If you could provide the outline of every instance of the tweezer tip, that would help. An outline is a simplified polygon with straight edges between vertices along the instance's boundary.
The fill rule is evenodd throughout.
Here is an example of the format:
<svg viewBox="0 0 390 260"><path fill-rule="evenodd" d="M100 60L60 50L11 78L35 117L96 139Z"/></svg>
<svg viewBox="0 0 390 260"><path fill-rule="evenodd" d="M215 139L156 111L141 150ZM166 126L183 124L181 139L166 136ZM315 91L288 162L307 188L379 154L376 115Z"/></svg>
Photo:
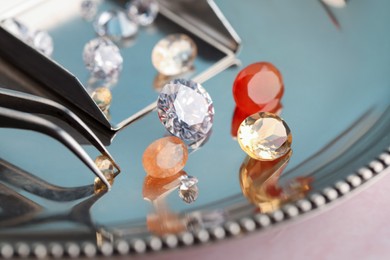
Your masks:
<svg viewBox="0 0 390 260"><path fill-rule="evenodd" d="M108 181L107 179L104 179L102 180L105 185L106 185L106 189L107 191L111 191L112 186L111 185Z"/></svg>

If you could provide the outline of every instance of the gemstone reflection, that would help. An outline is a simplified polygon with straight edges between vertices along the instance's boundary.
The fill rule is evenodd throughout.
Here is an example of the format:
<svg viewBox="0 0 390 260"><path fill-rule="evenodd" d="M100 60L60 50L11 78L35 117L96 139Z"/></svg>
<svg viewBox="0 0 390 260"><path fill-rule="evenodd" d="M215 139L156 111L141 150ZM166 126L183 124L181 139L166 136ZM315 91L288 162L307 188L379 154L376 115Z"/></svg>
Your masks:
<svg viewBox="0 0 390 260"><path fill-rule="evenodd" d="M143 198L150 201L155 211L147 215L146 224L149 231L156 235L177 234L189 230L197 230L204 229L206 224L208 228L216 224L223 222L223 215L219 212L206 213L192 212L189 214L179 214L172 211L169 207L166 198L172 191L179 189L179 195L184 190L193 194L190 190L191 189L197 188L197 179L187 175L183 170L175 175L167 178L155 178L151 176L146 176L144 180L143 189ZM186 202L189 203L193 201L193 196L187 196L181 198Z"/></svg>
<svg viewBox="0 0 390 260"><path fill-rule="evenodd" d="M303 198L311 189L312 177L300 177L287 181L287 183L282 186L279 182L280 177L287 165L291 157L292 153L291 150L289 153L273 161L259 161L247 156L241 166L239 176L241 189L244 196L253 204L258 207L261 213L265 213L274 211L280 208L283 204Z"/></svg>
<svg viewBox="0 0 390 260"><path fill-rule="evenodd" d="M150 201L154 201L167 195L175 189L180 185L180 177L187 174L183 171L181 171L176 174L166 178L157 178L150 176L149 175L145 177L143 187L143 198Z"/></svg>

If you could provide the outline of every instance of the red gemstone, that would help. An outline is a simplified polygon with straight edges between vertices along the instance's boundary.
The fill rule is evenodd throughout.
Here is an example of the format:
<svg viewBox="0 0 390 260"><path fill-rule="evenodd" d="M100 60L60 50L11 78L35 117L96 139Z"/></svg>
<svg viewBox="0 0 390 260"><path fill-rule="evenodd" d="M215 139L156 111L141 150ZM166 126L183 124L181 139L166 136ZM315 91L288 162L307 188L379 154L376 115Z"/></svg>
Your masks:
<svg viewBox="0 0 390 260"><path fill-rule="evenodd" d="M258 62L260 63L255 63L248 66L239 72L234 82L233 89L233 95L237 106L243 111L249 114L252 114L260 111L271 102L275 102L275 100L280 100L282 97L284 92L284 88L282 76L278 69L270 63L266 62Z"/></svg>

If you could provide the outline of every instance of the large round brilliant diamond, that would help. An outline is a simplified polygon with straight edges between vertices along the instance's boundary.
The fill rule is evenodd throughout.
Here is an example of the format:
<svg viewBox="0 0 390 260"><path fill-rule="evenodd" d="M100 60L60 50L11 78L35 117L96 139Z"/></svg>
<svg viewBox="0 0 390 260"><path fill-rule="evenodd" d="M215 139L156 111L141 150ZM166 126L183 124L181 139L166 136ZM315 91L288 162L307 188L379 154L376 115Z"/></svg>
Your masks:
<svg viewBox="0 0 390 260"><path fill-rule="evenodd" d="M214 110L213 103L208 93L200 84L190 80L180 79L175 79L164 86L161 91L157 102L158 113L160 120L169 132L187 142L193 142L205 137L211 129L213 122Z"/></svg>
<svg viewBox="0 0 390 260"><path fill-rule="evenodd" d="M85 45L83 53L83 59L87 69L91 72L92 75L100 79L113 79L117 78L122 69L123 58L122 57L119 49L112 41L107 38L101 37L103 38L97 38L90 41Z"/></svg>

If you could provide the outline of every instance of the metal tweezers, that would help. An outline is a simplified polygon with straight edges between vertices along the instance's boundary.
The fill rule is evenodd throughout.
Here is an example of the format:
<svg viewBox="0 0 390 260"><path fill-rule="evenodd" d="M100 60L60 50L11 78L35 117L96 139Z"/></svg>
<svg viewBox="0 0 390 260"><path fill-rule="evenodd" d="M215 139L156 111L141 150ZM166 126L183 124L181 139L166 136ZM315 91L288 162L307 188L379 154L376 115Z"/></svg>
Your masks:
<svg viewBox="0 0 390 260"><path fill-rule="evenodd" d="M87 139L91 144L111 161L117 170L115 176L120 172L120 168L111 155L102 143L87 125L76 115L71 111L62 105L54 101L33 95L4 88L0 88L0 127L7 128L15 128L36 131L50 136L58 140L74 153L80 159L81 159L106 186L109 191L111 186L107 179L87 153L74 138L59 126L48 120L33 114L41 114L51 116L60 119L70 125Z"/></svg>

